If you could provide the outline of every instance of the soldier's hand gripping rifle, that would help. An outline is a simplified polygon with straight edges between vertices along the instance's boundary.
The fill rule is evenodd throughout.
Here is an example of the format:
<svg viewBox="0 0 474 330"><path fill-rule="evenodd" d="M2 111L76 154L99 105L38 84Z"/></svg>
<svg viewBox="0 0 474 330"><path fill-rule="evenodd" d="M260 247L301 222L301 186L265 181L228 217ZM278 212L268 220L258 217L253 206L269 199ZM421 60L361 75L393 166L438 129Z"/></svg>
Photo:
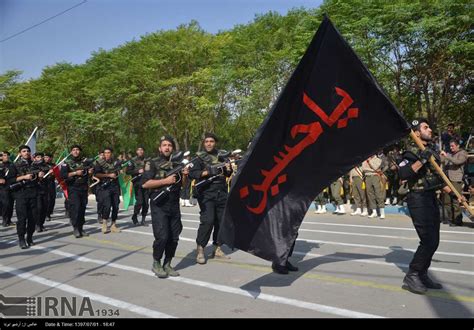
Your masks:
<svg viewBox="0 0 474 330"><path fill-rule="evenodd" d="M24 179L20 181L14 183L9 186L10 190L14 191L18 190L23 187L28 183L36 181L39 179L40 173L44 173L44 170L38 166L33 162L30 167L30 169L24 172L21 172L23 176L27 175L31 175L31 179L25 180L27 179ZM29 164L25 163L26 164L20 167L25 167Z"/></svg>
<svg viewBox="0 0 474 330"><path fill-rule="evenodd" d="M189 151L185 152L187 153L179 152L176 153L171 156L170 161L174 163L181 163L176 167L167 172L165 177L176 176L176 182L170 185L165 186L158 188L158 193L153 199L154 203L158 203L165 199L170 193L172 191L182 184L182 172L185 168L189 168L193 167L195 162L200 158L196 157L185 163L183 162L183 158L189 155Z"/></svg>
<svg viewBox="0 0 474 330"><path fill-rule="evenodd" d="M140 181L143 175L143 173L138 173L140 174L137 174L133 176L132 177L130 181L131 181L133 185L134 184ZM189 152L185 152L184 157L186 157L189 153ZM151 158L145 158L144 160L145 162ZM188 153L187 155L186 153L187 153Z"/></svg>
<svg viewBox="0 0 474 330"><path fill-rule="evenodd" d="M220 150L218 154L218 158L221 163L216 164L208 166L206 170L209 174L207 178L195 184L194 188L198 190L209 185L220 176L224 174L224 170L227 165L235 162L235 160L229 158L242 152L240 149L237 149L232 152L223 150Z"/></svg>
<svg viewBox="0 0 474 330"><path fill-rule="evenodd" d="M124 161L116 160L114 164L114 170L108 173L109 174L113 173L117 174L115 178L106 178L100 179L96 177L94 178L98 180L99 181L94 182L90 187L90 188L100 183L100 187L102 188L106 188L113 182L118 179L119 174L122 169L130 164L130 160Z"/></svg>

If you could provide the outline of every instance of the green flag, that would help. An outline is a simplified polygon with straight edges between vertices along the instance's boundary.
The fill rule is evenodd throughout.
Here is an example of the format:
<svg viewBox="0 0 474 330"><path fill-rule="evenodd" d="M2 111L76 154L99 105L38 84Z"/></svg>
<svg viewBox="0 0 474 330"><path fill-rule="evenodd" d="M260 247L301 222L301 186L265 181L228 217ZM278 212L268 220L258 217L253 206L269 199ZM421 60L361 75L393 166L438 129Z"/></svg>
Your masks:
<svg viewBox="0 0 474 330"><path fill-rule="evenodd" d="M131 181L131 176L123 173L119 175L119 182L124 205L123 208L127 211L130 205L135 205L135 196L132 182Z"/></svg>
<svg viewBox="0 0 474 330"><path fill-rule="evenodd" d="M69 152L67 148L63 150L63 151L58 157L55 162L57 164L67 156L68 156Z"/></svg>

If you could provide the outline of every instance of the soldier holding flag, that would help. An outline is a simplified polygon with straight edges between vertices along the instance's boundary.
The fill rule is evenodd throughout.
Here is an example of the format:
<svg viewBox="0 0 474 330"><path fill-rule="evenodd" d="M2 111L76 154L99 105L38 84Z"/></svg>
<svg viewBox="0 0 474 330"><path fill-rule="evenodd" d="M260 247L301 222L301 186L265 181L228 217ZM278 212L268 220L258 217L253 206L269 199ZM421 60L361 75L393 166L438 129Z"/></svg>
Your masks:
<svg viewBox="0 0 474 330"><path fill-rule="evenodd" d="M407 150L403 155L403 160L400 164L399 171L400 180L408 180L408 184L409 192L407 198L408 207L413 224L420 239L420 243L409 266L409 269L403 281L403 288L418 294L423 294L429 289L441 289L442 285L433 281L428 275L428 271L433 256L438 247L440 238L440 215L436 197L436 191L442 188L444 192L453 194L451 190L437 173L429 161L432 155L439 163L440 157L431 144L432 136L432 131L427 121L424 117L419 119L412 121L412 127L416 136L420 138L423 144L427 147L422 151L414 144L410 145Z"/></svg>

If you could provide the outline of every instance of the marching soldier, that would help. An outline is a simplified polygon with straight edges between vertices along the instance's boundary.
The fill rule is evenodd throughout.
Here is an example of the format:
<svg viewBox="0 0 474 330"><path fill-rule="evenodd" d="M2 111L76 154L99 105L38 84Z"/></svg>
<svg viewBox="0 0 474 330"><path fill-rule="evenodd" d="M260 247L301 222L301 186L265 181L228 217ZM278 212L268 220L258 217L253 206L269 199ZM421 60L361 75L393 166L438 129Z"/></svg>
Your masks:
<svg viewBox="0 0 474 330"><path fill-rule="evenodd" d="M44 155L42 152L38 152L33 155L34 161L37 167L41 169L46 175L38 181L37 207L38 213L38 217L36 225L36 232L42 232L47 230L44 225L46 218L48 203L48 189L49 179L51 176L50 167L44 163Z"/></svg>
<svg viewBox="0 0 474 330"><path fill-rule="evenodd" d="M141 209L141 217L142 215L141 225L146 226L145 220L148 212L149 206L149 201L148 190L141 188L141 178L144 172L144 167L146 159L144 153L144 147L139 146L136 151L136 156L132 158L130 164L127 168L126 173L132 176L133 188L135 193L135 197L136 201L134 207L134 212L132 218L133 224L136 225L139 223L137 218Z"/></svg>
<svg viewBox="0 0 474 330"><path fill-rule="evenodd" d="M11 180L14 184L14 197L16 201L17 227L17 232L19 239L19 245L21 249L25 249L35 244L33 241L33 236L37 220L38 211L37 207L38 179L43 177L45 173L39 170L31 159L31 152L30 147L26 145L23 145L19 147L20 156L12 169L14 173L14 179ZM25 239L25 233L26 235L26 242Z"/></svg>
<svg viewBox="0 0 474 330"><path fill-rule="evenodd" d="M101 205L97 191L97 184L94 184L95 182L91 184L91 192L95 195L96 201L97 216L97 220L99 224L102 224L102 217L100 213L102 209L102 205ZM98 162L103 160L104 158L104 151L101 149L98 154L97 158L94 161L94 169L98 164ZM94 176L92 178L97 180L99 179L94 177L96 176Z"/></svg>
<svg viewBox="0 0 474 330"><path fill-rule="evenodd" d="M85 222L85 214L88 201L88 177L91 172L90 166L81 155L82 149L80 145L73 145L71 148L71 156L61 165L60 172L61 178L64 179L68 187L68 204L71 223L73 227L73 235L77 238L85 236L90 236L84 231L83 227Z"/></svg>
<svg viewBox="0 0 474 330"><path fill-rule="evenodd" d="M221 243L217 241L219 228L228 194L226 181L226 177L230 177L232 174L231 164L226 163L225 167L221 170L214 166L220 162L218 155L218 149L216 149L217 137L212 133L206 133L203 142L204 151L198 153L199 160L195 164L190 171L190 178L195 179L198 183L211 177L215 176L215 180L203 187L199 189L197 197L200 209L200 224L198 230L196 241L197 245L197 254L196 261L200 264L205 264L206 260L204 254L204 250L210 238L212 231L214 227L213 239L214 250L211 256L226 259L230 258L221 250Z"/></svg>
<svg viewBox="0 0 474 330"><path fill-rule="evenodd" d="M169 276L179 276L179 273L172 268L171 262L177 248L179 238L182 228L179 200L180 190L183 182L176 184L177 180L176 175L171 175L167 176L167 172L179 165L179 163L173 163L171 156L175 148L175 144L174 139L170 136L164 136L160 138L159 156L146 161L142 181L143 189L150 189L151 212L153 232L155 239L153 245L153 261L152 271L160 278L165 278ZM156 198L165 187L170 187L169 192L160 199ZM183 180L186 180L189 171L185 168L183 171ZM162 265L161 260L164 254L165 257Z"/></svg>
<svg viewBox="0 0 474 330"><path fill-rule="evenodd" d="M14 200L11 192L9 188L9 184L10 184L15 175L15 171L13 169L14 165L9 161L10 153L7 151L3 151L2 156L2 160L0 163L0 202L2 214L3 226L6 227L12 225L11 219L13 214Z"/></svg>
<svg viewBox="0 0 474 330"><path fill-rule="evenodd" d="M408 207L412 220L414 226L420 239L420 243L409 266L409 269L403 281L403 288L415 293L422 294L426 292L427 288L432 289L441 289L442 285L431 280L428 273L432 258L439 245L440 233L440 216L436 198L436 191L442 188L447 193L452 193L449 187L447 187L431 165L429 161L432 155L439 162L439 155L433 149L430 143L432 138L432 132L426 119L422 118L412 121L412 129L426 147L425 151L421 151L414 144L410 145L407 150L403 155L403 161L400 163L399 174L401 180L408 180L408 184L409 192L407 198Z"/></svg>
<svg viewBox="0 0 474 330"><path fill-rule="evenodd" d="M56 189L55 178L53 174L50 174L47 178L47 200L46 217L49 219L46 221L51 221L51 216L54 210L56 197ZM55 165L53 161L53 155L50 153L45 153L44 157L44 161L51 171L55 166Z"/></svg>
<svg viewBox="0 0 474 330"><path fill-rule="evenodd" d="M94 175L101 180L97 188L97 194L98 200L101 205L100 215L102 216L102 231L104 234L109 232L116 233L120 233L121 231L116 225L116 221L118 217L120 198L120 188L118 178L121 166L121 162L113 159L113 149L107 146L104 150L104 159L98 159L94 169ZM109 229L108 225L108 220L111 213L111 225Z"/></svg>

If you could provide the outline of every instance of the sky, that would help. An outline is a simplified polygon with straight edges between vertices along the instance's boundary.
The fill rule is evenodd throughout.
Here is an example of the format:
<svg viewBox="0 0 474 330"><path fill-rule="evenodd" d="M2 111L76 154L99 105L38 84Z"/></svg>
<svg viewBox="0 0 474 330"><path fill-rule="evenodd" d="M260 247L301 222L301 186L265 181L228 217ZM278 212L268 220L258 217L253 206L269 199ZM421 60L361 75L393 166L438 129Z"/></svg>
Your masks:
<svg viewBox="0 0 474 330"><path fill-rule="evenodd" d="M256 14L263 14L270 11L275 11L283 15L293 8L317 8L323 0L0 0L0 74L13 69L23 71L22 79L38 78L44 67L58 62L83 63L90 57L92 52L101 49L109 50L134 39L139 40L140 36L160 30L174 29L181 24L189 23L193 19L197 21L203 29L211 33L227 30L238 24L246 24L252 21ZM50 19L40 25L34 26L49 18ZM19 33L27 28L25 33Z"/></svg>

